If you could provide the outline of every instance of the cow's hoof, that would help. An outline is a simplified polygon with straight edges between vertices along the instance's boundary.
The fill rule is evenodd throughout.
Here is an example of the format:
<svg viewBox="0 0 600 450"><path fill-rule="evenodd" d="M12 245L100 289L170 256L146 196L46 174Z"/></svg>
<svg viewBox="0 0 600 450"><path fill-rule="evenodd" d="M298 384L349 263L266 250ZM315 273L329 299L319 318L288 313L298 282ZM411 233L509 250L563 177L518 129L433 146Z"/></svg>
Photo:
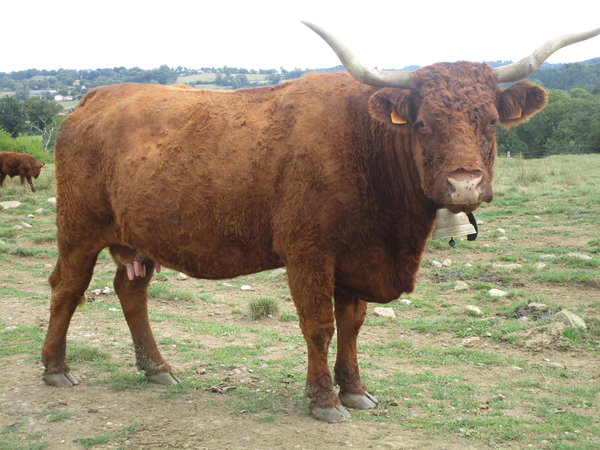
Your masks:
<svg viewBox="0 0 600 450"><path fill-rule="evenodd" d="M377 399L367 392L363 394L343 393L339 393L339 398L342 404L346 407L363 410L364 409L369 409L376 408L379 403Z"/></svg>
<svg viewBox="0 0 600 450"><path fill-rule="evenodd" d="M337 423L342 422L352 417L345 407L341 405L336 405L335 407L325 408L315 407L311 408L311 413L316 419L324 421L330 423Z"/></svg>
<svg viewBox="0 0 600 450"><path fill-rule="evenodd" d="M79 384L78 380L68 372L63 374L62 373L58 373L46 375L42 378L47 385L57 387L71 387Z"/></svg>
<svg viewBox="0 0 600 450"><path fill-rule="evenodd" d="M174 385L179 383L179 380L175 377L169 372L159 372L152 375L147 376L148 381L159 384L164 385Z"/></svg>

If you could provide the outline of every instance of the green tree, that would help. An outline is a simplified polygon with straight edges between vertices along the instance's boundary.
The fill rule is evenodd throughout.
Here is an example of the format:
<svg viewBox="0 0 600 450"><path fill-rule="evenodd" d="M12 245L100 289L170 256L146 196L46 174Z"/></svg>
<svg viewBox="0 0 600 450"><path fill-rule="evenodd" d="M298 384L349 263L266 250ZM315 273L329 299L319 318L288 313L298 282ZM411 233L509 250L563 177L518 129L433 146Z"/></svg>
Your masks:
<svg viewBox="0 0 600 450"><path fill-rule="evenodd" d="M498 153L504 155L509 152L513 157L521 154L526 156L528 153L528 145L519 138L516 132L512 129L507 129L503 127L498 127L497 133Z"/></svg>
<svg viewBox="0 0 600 450"><path fill-rule="evenodd" d="M15 98L6 96L0 99L0 127L10 134L11 136L15 137L20 133L25 131L26 125L26 120L25 110L23 104Z"/></svg>
<svg viewBox="0 0 600 450"><path fill-rule="evenodd" d="M44 148L47 152L51 144L54 139L60 123L58 113L62 111L62 106L52 101L37 97L33 97L27 99L24 103L25 114L27 118L27 123L34 134L41 134Z"/></svg>

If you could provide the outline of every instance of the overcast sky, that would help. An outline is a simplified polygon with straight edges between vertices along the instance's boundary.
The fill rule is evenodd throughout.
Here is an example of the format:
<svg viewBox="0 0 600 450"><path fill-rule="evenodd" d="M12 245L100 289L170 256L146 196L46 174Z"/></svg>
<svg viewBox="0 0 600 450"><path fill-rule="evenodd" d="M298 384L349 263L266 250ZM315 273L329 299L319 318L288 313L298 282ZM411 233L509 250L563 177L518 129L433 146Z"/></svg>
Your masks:
<svg viewBox="0 0 600 450"><path fill-rule="evenodd" d="M171 67L183 66L190 68L210 67L279 68L318 68L339 65L338 60L326 44L299 20L309 20L331 31L349 46L366 64L380 68L400 68L410 65L425 65L441 61L468 60L472 61L519 60L549 39L563 34L600 28L600 2L596 0L517 0L490 1L454 0L450 1L426 0L364 0L360 2L349 0L210 0L155 1L151 0L24 0L2 2L0 9L0 73L28 69L91 69L103 67L138 67L149 69L165 64ZM559 51L548 62L573 62L600 57L600 36Z"/></svg>

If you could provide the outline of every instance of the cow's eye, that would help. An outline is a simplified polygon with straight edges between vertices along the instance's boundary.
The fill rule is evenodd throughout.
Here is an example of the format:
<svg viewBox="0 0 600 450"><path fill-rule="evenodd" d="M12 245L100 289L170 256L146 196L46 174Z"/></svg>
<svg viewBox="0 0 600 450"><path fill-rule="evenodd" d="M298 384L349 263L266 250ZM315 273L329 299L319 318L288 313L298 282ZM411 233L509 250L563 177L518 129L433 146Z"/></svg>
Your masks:
<svg viewBox="0 0 600 450"><path fill-rule="evenodd" d="M497 121L497 119L493 119L490 121L490 125L492 126L496 125Z"/></svg>
<svg viewBox="0 0 600 450"><path fill-rule="evenodd" d="M420 120L416 122L415 125L418 128L424 128L426 126L423 120Z"/></svg>

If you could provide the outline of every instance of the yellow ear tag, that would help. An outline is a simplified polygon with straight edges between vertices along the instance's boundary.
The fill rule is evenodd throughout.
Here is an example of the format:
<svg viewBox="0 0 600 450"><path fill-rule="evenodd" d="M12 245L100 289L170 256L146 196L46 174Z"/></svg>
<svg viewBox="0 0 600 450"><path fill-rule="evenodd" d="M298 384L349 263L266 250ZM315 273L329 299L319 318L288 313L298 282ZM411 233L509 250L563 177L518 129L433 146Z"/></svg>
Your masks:
<svg viewBox="0 0 600 450"><path fill-rule="evenodd" d="M509 120L513 120L520 119L522 116L522 108L518 108L518 109L512 116L507 119Z"/></svg>
<svg viewBox="0 0 600 450"><path fill-rule="evenodd" d="M407 122L407 121L396 113L395 110L392 110L391 115L391 122L394 124L406 124Z"/></svg>

